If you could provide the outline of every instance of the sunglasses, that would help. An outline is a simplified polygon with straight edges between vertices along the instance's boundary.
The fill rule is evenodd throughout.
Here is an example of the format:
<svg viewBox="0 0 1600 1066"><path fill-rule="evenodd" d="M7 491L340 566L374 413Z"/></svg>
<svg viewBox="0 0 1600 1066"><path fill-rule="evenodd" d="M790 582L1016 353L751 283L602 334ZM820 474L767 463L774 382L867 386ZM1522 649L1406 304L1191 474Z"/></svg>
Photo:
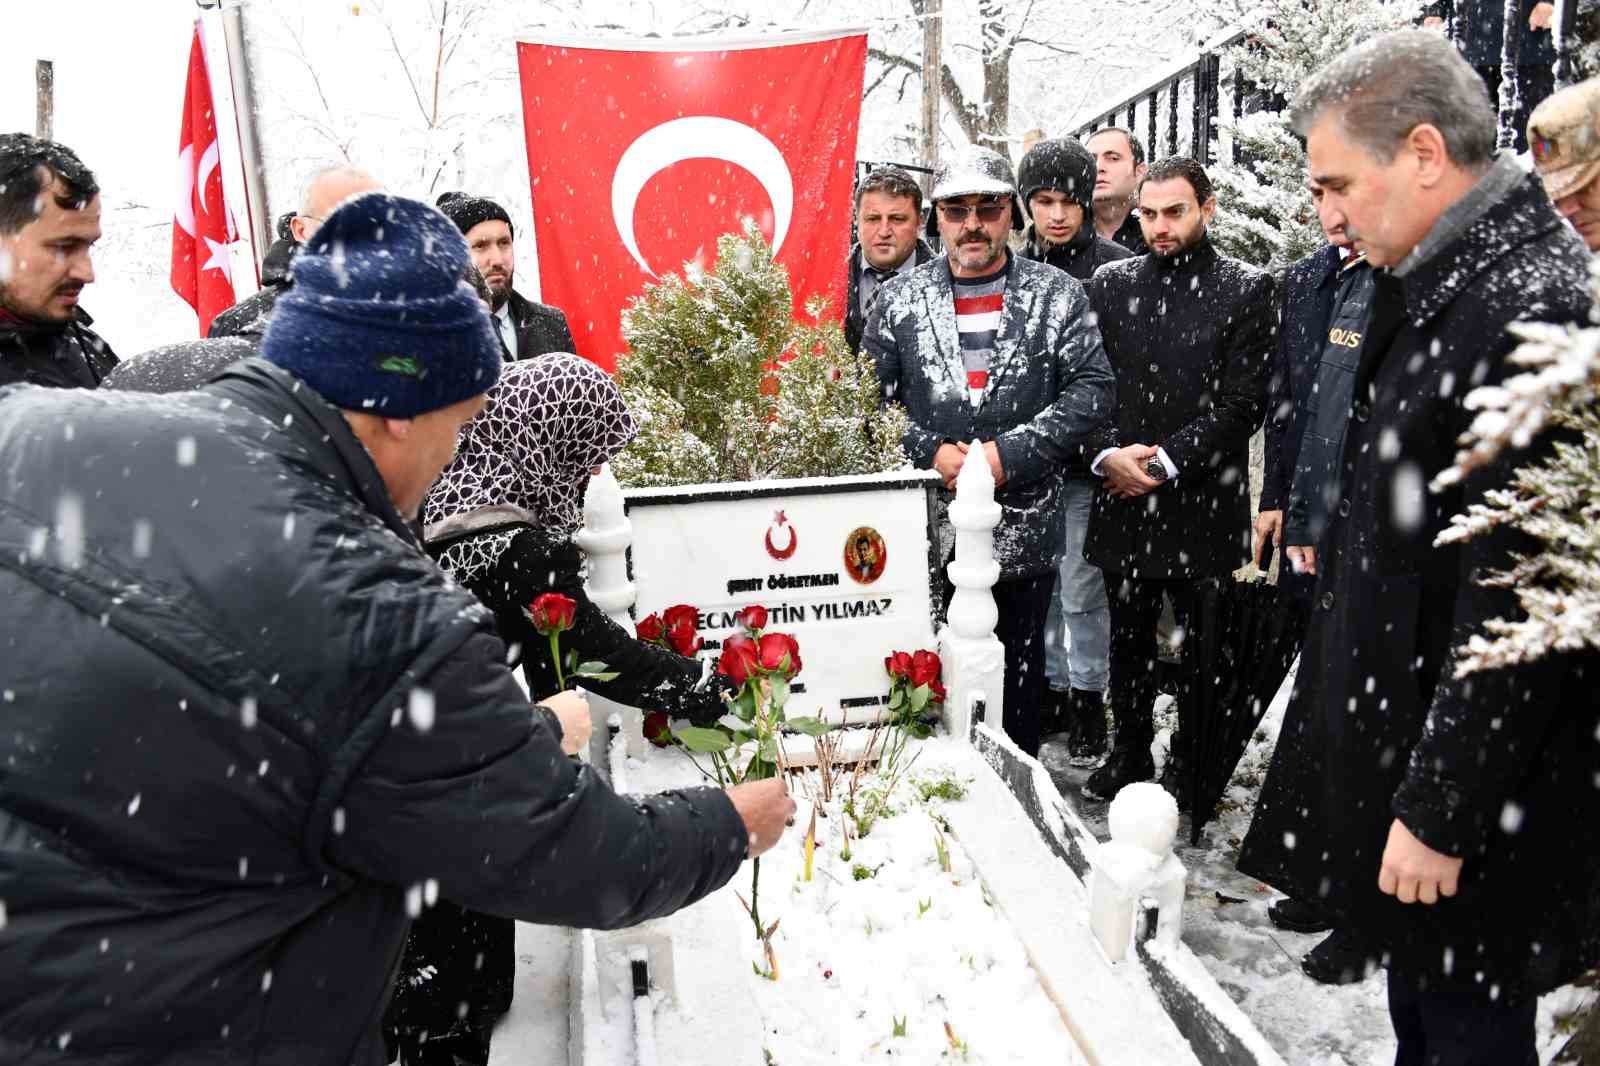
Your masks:
<svg viewBox="0 0 1600 1066"><path fill-rule="evenodd" d="M1010 206L1007 200L981 202L975 206L941 203L938 206L941 216L948 222L955 224L965 223L970 214L975 212L979 221L985 223L992 223L998 221Z"/></svg>

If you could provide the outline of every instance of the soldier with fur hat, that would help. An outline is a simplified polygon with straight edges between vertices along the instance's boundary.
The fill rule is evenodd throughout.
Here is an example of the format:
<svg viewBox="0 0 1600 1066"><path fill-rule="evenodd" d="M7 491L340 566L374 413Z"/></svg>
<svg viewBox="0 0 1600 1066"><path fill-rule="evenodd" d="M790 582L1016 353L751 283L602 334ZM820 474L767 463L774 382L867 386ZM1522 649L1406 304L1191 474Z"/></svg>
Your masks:
<svg viewBox="0 0 1600 1066"><path fill-rule="evenodd" d="M1581 235L1591 252L1600 252L1600 76L1554 93L1536 108L1529 121L1528 138L1537 170L1555 207Z"/></svg>

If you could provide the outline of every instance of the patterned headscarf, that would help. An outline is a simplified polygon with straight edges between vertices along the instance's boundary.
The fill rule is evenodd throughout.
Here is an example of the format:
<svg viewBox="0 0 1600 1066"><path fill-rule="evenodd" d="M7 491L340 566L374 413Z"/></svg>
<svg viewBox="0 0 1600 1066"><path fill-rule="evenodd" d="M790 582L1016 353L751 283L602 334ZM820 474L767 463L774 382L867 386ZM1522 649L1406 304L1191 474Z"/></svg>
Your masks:
<svg viewBox="0 0 1600 1066"><path fill-rule="evenodd" d="M447 535L520 522L567 534L581 526L583 496L592 469L610 460L638 431L613 378L595 364L571 354L551 354L507 365L498 382L489 392L484 410L463 428L456 456L429 493L422 510L426 539L431 541ZM517 530L465 538L446 549L439 562L461 582L469 583L490 569Z"/></svg>

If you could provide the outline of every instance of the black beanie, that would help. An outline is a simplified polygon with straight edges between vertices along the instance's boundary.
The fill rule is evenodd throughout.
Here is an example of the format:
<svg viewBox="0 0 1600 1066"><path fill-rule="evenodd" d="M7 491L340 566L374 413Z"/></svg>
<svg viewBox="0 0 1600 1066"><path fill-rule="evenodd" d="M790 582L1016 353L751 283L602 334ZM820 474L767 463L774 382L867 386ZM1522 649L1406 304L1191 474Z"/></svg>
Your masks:
<svg viewBox="0 0 1600 1066"><path fill-rule="evenodd" d="M442 193L436 200L436 205L458 228L464 236L482 222L493 220L504 222L514 235L514 227L508 214L502 207L492 200L457 191Z"/></svg>
<svg viewBox="0 0 1600 1066"><path fill-rule="evenodd" d="M1018 190L1025 208L1031 212L1027 206L1033 194L1043 189L1065 193L1089 215L1093 209L1093 191L1097 174L1097 165L1092 154L1074 138L1060 138L1040 141L1023 156L1018 168Z"/></svg>

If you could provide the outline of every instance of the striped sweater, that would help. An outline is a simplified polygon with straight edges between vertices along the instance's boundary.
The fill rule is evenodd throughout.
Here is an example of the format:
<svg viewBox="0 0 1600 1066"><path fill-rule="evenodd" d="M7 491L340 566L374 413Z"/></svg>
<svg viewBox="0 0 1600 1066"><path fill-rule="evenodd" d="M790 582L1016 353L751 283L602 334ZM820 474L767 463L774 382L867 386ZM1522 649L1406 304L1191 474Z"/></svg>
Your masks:
<svg viewBox="0 0 1600 1066"><path fill-rule="evenodd" d="M981 405L988 381L991 362L1002 319L1004 294L1009 273L1009 255L1005 266L991 274L975 278L952 277L957 328L971 405L975 408Z"/></svg>

